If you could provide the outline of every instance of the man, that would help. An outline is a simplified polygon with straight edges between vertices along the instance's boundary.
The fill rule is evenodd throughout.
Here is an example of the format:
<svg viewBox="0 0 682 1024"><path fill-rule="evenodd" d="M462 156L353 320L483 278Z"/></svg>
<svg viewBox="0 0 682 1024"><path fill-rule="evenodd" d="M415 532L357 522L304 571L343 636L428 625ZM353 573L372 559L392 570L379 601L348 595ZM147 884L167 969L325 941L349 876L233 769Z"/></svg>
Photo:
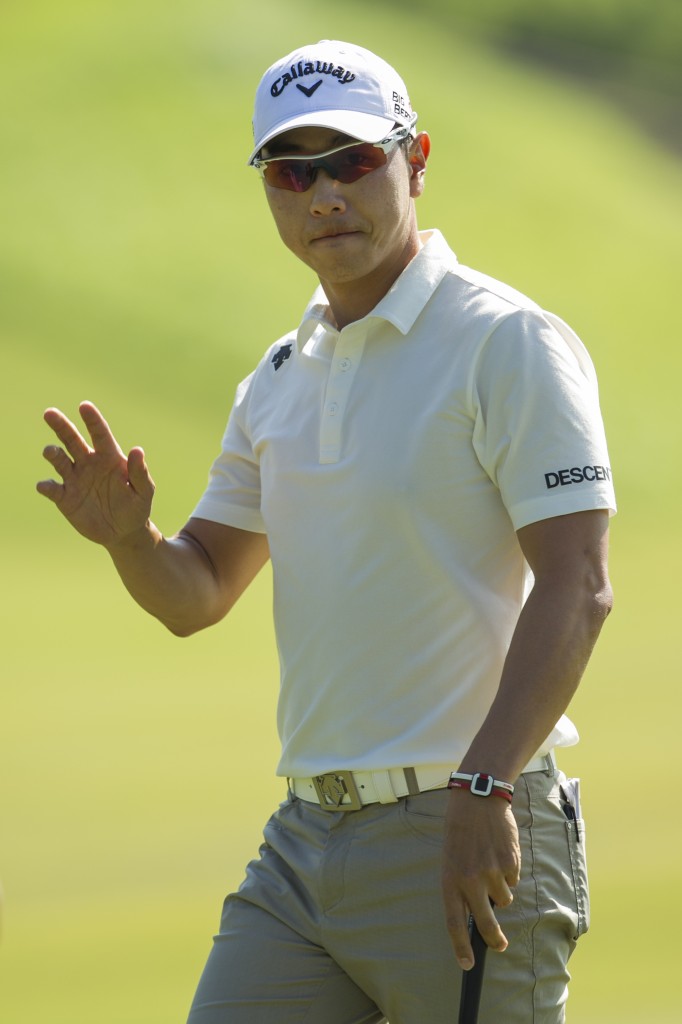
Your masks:
<svg viewBox="0 0 682 1024"><path fill-rule="evenodd" d="M124 456L101 415L89 402L80 407L92 444L56 409L45 416L61 442L44 452L62 479L37 485L82 534L106 547L132 597L180 637L221 620L267 560L272 559L281 680L278 722L283 747L278 773L289 780L289 795L265 829L265 841L239 892L226 899L221 925L190 1014L191 1023L445 1024L455 1018L462 972L471 969L470 912L491 950L479 1019L486 1024L563 1021L569 954L588 921L583 832L575 783L558 771L553 750L577 741L573 725L564 715L612 602L607 572L608 516L615 507L594 372L584 347L567 326L522 295L459 264L438 231L418 233L414 202L423 190L430 140L417 126L405 85L392 68L366 49L324 40L288 55L265 72L256 95L252 157L283 243L315 272L320 283L299 327L274 344L239 390L208 488L184 530L166 539L149 520L154 487L140 447Z"/></svg>

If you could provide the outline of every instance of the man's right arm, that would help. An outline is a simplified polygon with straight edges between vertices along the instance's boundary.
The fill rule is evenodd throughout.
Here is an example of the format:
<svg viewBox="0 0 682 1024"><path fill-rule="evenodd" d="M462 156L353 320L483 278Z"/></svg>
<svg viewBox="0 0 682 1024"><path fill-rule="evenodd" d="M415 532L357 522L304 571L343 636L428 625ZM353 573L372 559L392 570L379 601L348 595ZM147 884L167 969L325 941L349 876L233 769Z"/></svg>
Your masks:
<svg viewBox="0 0 682 1024"><path fill-rule="evenodd" d="M188 636L221 620L228 612L269 558L269 550L266 535L199 519L192 519L176 536L165 538L151 522L124 543L108 548L109 553L124 584L137 603L158 619L176 636Z"/></svg>
<svg viewBox="0 0 682 1024"><path fill-rule="evenodd" d="M121 450L101 413L91 403L83 403L79 409L92 441L89 445L74 425L57 409L49 409L44 417L62 445L49 445L43 453L63 481L45 480L38 483L38 491L52 501L78 532L107 549L126 588L137 602L176 635L187 636L222 619L270 556L265 535L193 518L175 537L165 538L150 519L154 486L141 448L133 448L127 457Z"/></svg>
<svg viewBox="0 0 682 1024"><path fill-rule="evenodd" d="M221 620L228 612L268 559L269 553L266 535L198 519L192 519L176 536L165 538L151 521L123 542L107 548L124 585L136 602L178 636L188 636Z"/></svg>

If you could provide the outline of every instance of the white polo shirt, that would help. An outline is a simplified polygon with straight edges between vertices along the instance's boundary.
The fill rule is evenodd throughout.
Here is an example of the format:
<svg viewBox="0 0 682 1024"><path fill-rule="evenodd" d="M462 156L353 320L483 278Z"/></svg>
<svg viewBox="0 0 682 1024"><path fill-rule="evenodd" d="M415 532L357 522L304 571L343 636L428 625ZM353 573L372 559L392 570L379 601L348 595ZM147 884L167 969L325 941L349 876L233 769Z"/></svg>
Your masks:
<svg viewBox="0 0 682 1024"><path fill-rule="evenodd" d="M439 231L423 233L424 246L371 314L339 331L328 320L324 293L318 288L298 330L277 341L239 389L209 485L193 516L268 534L274 576L274 615L281 670L278 722L282 745L278 774L297 777L341 769L363 770L460 762L496 694L508 646L531 579L514 531L537 520L597 508L616 509L593 366L581 342L565 324L513 290L458 263ZM545 744L571 744L578 736L565 716Z"/></svg>

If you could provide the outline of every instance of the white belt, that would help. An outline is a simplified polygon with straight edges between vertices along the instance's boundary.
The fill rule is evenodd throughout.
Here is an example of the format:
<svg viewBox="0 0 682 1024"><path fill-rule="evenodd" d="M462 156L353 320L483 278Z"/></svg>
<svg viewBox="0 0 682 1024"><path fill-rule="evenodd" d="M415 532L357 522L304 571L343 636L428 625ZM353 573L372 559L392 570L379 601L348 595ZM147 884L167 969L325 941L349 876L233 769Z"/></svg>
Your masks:
<svg viewBox="0 0 682 1024"><path fill-rule="evenodd" d="M292 778L288 780L291 793L300 799L317 803L325 810L356 810L365 805L378 802L385 804L397 802L399 798L446 787L454 767L450 764L409 768L403 768L356 772L340 770L309 778ZM534 757L524 768L521 774L543 771L553 775L557 763L552 750L545 755Z"/></svg>

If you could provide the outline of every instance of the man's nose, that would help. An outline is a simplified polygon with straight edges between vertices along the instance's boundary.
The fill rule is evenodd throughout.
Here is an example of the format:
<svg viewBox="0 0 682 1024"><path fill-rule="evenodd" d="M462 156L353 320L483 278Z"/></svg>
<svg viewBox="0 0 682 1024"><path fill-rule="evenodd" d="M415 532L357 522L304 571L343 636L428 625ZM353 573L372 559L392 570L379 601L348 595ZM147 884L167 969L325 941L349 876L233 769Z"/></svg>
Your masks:
<svg viewBox="0 0 682 1024"><path fill-rule="evenodd" d="M318 215L327 215L333 212L341 212L345 210L347 205L344 197L342 184L323 168L318 168L309 191L310 195L310 208L312 213Z"/></svg>

